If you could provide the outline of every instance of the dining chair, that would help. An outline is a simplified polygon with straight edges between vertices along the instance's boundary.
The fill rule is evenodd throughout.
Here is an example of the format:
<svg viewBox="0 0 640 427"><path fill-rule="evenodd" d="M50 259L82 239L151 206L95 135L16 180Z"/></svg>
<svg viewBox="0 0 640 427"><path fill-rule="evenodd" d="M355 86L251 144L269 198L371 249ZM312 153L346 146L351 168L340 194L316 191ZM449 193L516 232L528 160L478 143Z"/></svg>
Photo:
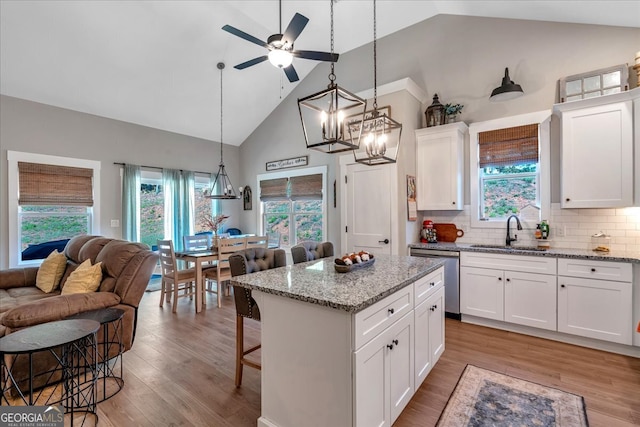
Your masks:
<svg viewBox="0 0 640 427"><path fill-rule="evenodd" d="M210 249L211 247L212 236L209 234L198 234L194 235L187 235L183 236L184 250L187 251L203 250Z"/></svg>
<svg viewBox="0 0 640 427"><path fill-rule="evenodd" d="M260 312L257 304L253 297L250 289L234 286L233 290L236 309L236 374L235 381L236 387L240 387L242 380L243 366L245 365L261 370L261 364L248 359L244 357L261 348L261 343L246 349L244 345L244 318L260 321ZM284 249L250 248L234 252L229 258L231 277L269 269L286 266L286 255Z"/></svg>
<svg viewBox="0 0 640 427"><path fill-rule="evenodd" d="M268 240L267 236L249 236L245 237L246 244L246 248L267 248L268 246Z"/></svg>
<svg viewBox="0 0 640 427"><path fill-rule="evenodd" d="M239 238L222 238L224 239L219 239L217 251L218 251L218 259L216 264L216 268L210 268L203 271L203 277L207 280L216 281L217 306L221 308L221 301L223 286L223 282L228 281L231 277L229 265L229 256L235 252L244 249L246 245L245 239ZM229 295L228 288L226 294Z"/></svg>
<svg viewBox="0 0 640 427"><path fill-rule="evenodd" d="M291 248L291 253L294 265L295 264L322 258L331 257L334 255L334 250L332 242L322 242L322 243L311 241L307 242L302 242L292 247Z"/></svg>
<svg viewBox="0 0 640 427"><path fill-rule="evenodd" d="M157 240L160 263L162 272L160 308L162 307L165 300L169 303L173 296L172 308L172 312L175 313L177 308L177 302L178 298L188 296L192 299L198 286L195 286L196 276L195 269L191 268L187 269L178 269L172 240Z"/></svg>
<svg viewBox="0 0 640 427"><path fill-rule="evenodd" d="M269 232L267 233L268 243L268 248L280 248L281 242L281 233L277 232Z"/></svg>

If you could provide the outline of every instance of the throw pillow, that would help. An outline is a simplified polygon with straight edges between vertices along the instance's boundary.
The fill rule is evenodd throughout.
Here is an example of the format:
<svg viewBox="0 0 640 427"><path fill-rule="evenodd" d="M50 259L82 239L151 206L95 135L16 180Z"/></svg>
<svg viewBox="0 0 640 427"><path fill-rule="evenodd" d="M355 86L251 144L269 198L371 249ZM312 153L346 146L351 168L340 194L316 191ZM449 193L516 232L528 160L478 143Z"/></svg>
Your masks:
<svg viewBox="0 0 640 427"><path fill-rule="evenodd" d="M61 295L65 295L77 293L87 293L94 292L99 288L102 278L101 261L92 266L90 259L87 259L76 268L68 277L62 289Z"/></svg>
<svg viewBox="0 0 640 427"><path fill-rule="evenodd" d="M56 249L48 255L48 256L42 263L37 272L36 277L36 286L45 293L50 293L58 288L66 267L67 258L63 253L59 253Z"/></svg>

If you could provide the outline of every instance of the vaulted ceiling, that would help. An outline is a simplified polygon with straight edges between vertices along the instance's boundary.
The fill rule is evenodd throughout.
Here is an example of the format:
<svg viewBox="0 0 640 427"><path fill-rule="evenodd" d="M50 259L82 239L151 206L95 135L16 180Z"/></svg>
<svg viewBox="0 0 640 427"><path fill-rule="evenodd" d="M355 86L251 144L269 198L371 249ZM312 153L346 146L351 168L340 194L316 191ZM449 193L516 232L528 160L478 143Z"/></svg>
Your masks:
<svg viewBox="0 0 640 427"><path fill-rule="evenodd" d="M279 31L279 1L26 1L0 0L0 93L29 100L214 141L220 141L220 76L216 64L224 61L224 143L240 145L250 134L293 89L297 83L290 83L281 71L267 62L239 71L232 66L264 54L263 48L222 31L222 25L229 24L262 40ZM379 38L439 14L450 14L582 23L635 27L640 27L640 1L429 1L377 0L377 34ZM373 2L364 0L335 0L335 52L342 54L373 40ZM284 0L282 4L282 28L286 26L296 11L310 19L309 23L295 43L296 49L326 51L330 49L330 3L326 0ZM301 80L316 66L317 62L296 58L293 63Z"/></svg>

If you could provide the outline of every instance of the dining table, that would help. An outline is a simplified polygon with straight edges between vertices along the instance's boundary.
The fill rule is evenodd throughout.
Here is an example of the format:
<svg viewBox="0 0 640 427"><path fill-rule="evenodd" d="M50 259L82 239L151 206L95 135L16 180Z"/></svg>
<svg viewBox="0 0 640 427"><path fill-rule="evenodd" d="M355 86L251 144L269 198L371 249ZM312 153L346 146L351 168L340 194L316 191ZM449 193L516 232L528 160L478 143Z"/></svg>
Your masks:
<svg viewBox="0 0 640 427"><path fill-rule="evenodd" d="M190 263L194 263L196 274L196 296L195 300L196 308L196 313L202 312L203 302L203 291L204 287L203 268L204 264L219 260L217 250L204 250L184 251L175 251L176 259L178 259Z"/></svg>

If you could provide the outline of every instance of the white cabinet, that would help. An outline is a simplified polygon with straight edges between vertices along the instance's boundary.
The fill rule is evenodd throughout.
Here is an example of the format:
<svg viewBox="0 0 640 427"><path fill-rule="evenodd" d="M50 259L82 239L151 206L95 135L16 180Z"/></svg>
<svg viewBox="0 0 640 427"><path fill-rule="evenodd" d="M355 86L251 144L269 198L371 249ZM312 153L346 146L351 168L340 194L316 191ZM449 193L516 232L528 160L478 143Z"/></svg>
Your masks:
<svg viewBox="0 0 640 427"><path fill-rule="evenodd" d="M356 426L391 426L414 394L413 359L413 313L409 313L386 330L355 352L355 398Z"/></svg>
<svg viewBox="0 0 640 427"><path fill-rule="evenodd" d="M463 210L464 157L463 144L468 131L467 125L462 122L449 124L416 130L416 201L418 210Z"/></svg>
<svg viewBox="0 0 640 427"><path fill-rule="evenodd" d="M631 264L611 262L568 259L558 259L558 331L623 344L631 345L633 332L632 273Z"/></svg>
<svg viewBox="0 0 640 427"><path fill-rule="evenodd" d="M556 259L548 257L507 255L488 253L461 253L460 290L461 313L496 320L554 330L556 329Z"/></svg>
<svg viewBox="0 0 640 427"><path fill-rule="evenodd" d="M440 286L423 302L416 306L414 313L415 339L415 371L415 377L414 381L416 389L420 386L442 354L445 348L444 339L444 288Z"/></svg>
<svg viewBox="0 0 640 427"><path fill-rule="evenodd" d="M633 99L640 97L638 89L627 92L554 105L554 112L561 116L561 207L566 208L596 208L633 206L633 182L634 176L633 153Z"/></svg>

